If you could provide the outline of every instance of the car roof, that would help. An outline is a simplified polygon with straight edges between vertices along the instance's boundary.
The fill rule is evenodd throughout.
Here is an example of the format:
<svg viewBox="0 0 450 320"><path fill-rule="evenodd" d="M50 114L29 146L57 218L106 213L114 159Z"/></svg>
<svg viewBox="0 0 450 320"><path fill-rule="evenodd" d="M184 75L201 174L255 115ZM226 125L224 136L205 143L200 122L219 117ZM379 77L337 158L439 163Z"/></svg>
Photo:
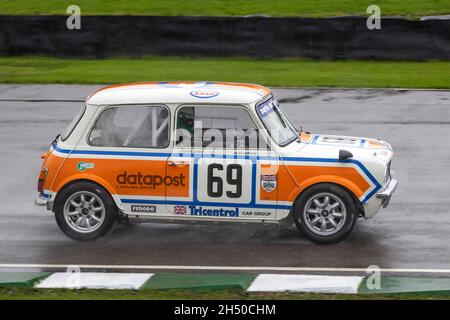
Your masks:
<svg viewBox="0 0 450 320"><path fill-rule="evenodd" d="M141 83L133 83L114 85L106 87L95 92L88 97L86 101L89 104L98 105L152 103L203 103L226 104L245 104L254 102L270 94L271 90L265 87L259 85L253 84L221 82L145 82Z"/></svg>

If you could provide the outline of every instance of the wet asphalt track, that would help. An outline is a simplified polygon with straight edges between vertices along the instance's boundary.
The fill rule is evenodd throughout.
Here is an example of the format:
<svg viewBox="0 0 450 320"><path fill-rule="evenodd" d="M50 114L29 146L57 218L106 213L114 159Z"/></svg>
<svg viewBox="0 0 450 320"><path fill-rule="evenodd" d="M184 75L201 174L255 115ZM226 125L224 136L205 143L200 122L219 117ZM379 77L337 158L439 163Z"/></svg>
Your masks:
<svg viewBox="0 0 450 320"><path fill-rule="evenodd" d="M166 224L118 225L106 238L90 243L77 243L67 238L59 231L51 214L33 204L37 175L41 164L40 153L46 149L54 136L63 129L82 104L82 100L98 86L28 86L0 85L0 160L0 263L78 264L251 266L364 268L370 265L377 265L383 268L430 268L450 269L450 91L360 90L299 90L275 89L275 94L296 124L311 132L378 137L391 142L396 153L393 163L400 184L389 208L382 211L372 220L359 220L353 233L348 240L336 245L324 246L313 244L294 231L289 231L275 225L170 225Z"/></svg>

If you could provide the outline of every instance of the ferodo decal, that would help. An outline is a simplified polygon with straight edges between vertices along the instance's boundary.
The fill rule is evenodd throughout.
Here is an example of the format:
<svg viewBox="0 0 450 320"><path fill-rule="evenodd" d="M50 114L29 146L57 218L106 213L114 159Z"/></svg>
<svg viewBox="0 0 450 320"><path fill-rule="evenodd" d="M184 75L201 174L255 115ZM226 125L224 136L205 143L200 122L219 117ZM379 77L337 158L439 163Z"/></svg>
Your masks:
<svg viewBox="0 0 450 320"><path fill-rule="evenodd" d="M90 163L80 162L77 165L77 169L82 172L86 170L87 169L93 169L94 167L94 163Z"/></svg>
<svg viewBox="0 0 450 320"><path fill-rule="evenodd" d="M182 174L175 176L169 176L151 175L147 175L140 172L136 173L129 173L126 171L116 176L116 182L120 185L124 185L134 187L155 189L157 187L162 185L169 186L186 186L186 175Z"/></svg>
<svg viewBox="0 0 450 320"><path fill-rule="evenodd" d="M277 179L276 175L261 175L261 187L267 192L272 192L276 187L277 183Z"/></svg>
<svg viewBox="0 0 450 320"><path fill-rule="evenodd" d="M134 212L139 212L152 213L156 213L156 206L152 205L132 205L131 207L131 211Z"/></svg>
<svg viewBox="0 0 450 320"><path fill-rule="evenodd" d="M189 206L190 211L190 215L199 216L207 216L228 217L238 217L239 215L239 208L229 209L219 208L221 209L207 209L200 206L199 207L195 206Z"/></svg>

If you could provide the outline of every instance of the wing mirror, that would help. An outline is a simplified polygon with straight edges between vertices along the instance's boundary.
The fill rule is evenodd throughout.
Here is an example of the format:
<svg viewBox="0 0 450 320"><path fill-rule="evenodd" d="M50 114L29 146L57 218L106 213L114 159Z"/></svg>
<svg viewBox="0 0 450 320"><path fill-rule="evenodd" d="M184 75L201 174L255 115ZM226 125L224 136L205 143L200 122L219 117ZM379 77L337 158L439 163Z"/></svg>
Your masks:
<svg viewBox="0 0 450 320"><path fill-rule="evenodd" d="M343 161L345 160L353 157L353 154L350 152L346 150L341 150L343 149L339 150L339 161Z"/></svg>

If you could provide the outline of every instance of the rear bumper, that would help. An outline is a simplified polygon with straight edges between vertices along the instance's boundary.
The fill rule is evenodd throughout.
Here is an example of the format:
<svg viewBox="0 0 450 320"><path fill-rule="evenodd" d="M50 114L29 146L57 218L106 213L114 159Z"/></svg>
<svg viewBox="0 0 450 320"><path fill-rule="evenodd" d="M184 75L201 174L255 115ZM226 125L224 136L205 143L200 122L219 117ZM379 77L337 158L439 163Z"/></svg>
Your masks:
<svg viewBox="0 0 450 320"><path fill-rule="evenodd" d="M40 194L39 196L38 194L35 199L34 203L39 206L46 206L48 202L48 200L46 199L41 198Z"/></svg>
<svg viewBox="0 0 450 320"><path fill-rule="evenodd" d="M398 181L395 178L395 173L391 171L391 178L388 183L384 186L382 190L378 192L376 196L382 200L382 204L383 208L387 207L390 201L392 195L395 191L396 190L398 185Z"/></svg>
<svg viewBox="0 0 450 320"><path fill-rule="evenodd" d="M51 196L52 195L48 195L40 193L36 196L34 203L39 206L43 206L47 208L48 210L52 210L53 208L53 200Z"/></svg>

